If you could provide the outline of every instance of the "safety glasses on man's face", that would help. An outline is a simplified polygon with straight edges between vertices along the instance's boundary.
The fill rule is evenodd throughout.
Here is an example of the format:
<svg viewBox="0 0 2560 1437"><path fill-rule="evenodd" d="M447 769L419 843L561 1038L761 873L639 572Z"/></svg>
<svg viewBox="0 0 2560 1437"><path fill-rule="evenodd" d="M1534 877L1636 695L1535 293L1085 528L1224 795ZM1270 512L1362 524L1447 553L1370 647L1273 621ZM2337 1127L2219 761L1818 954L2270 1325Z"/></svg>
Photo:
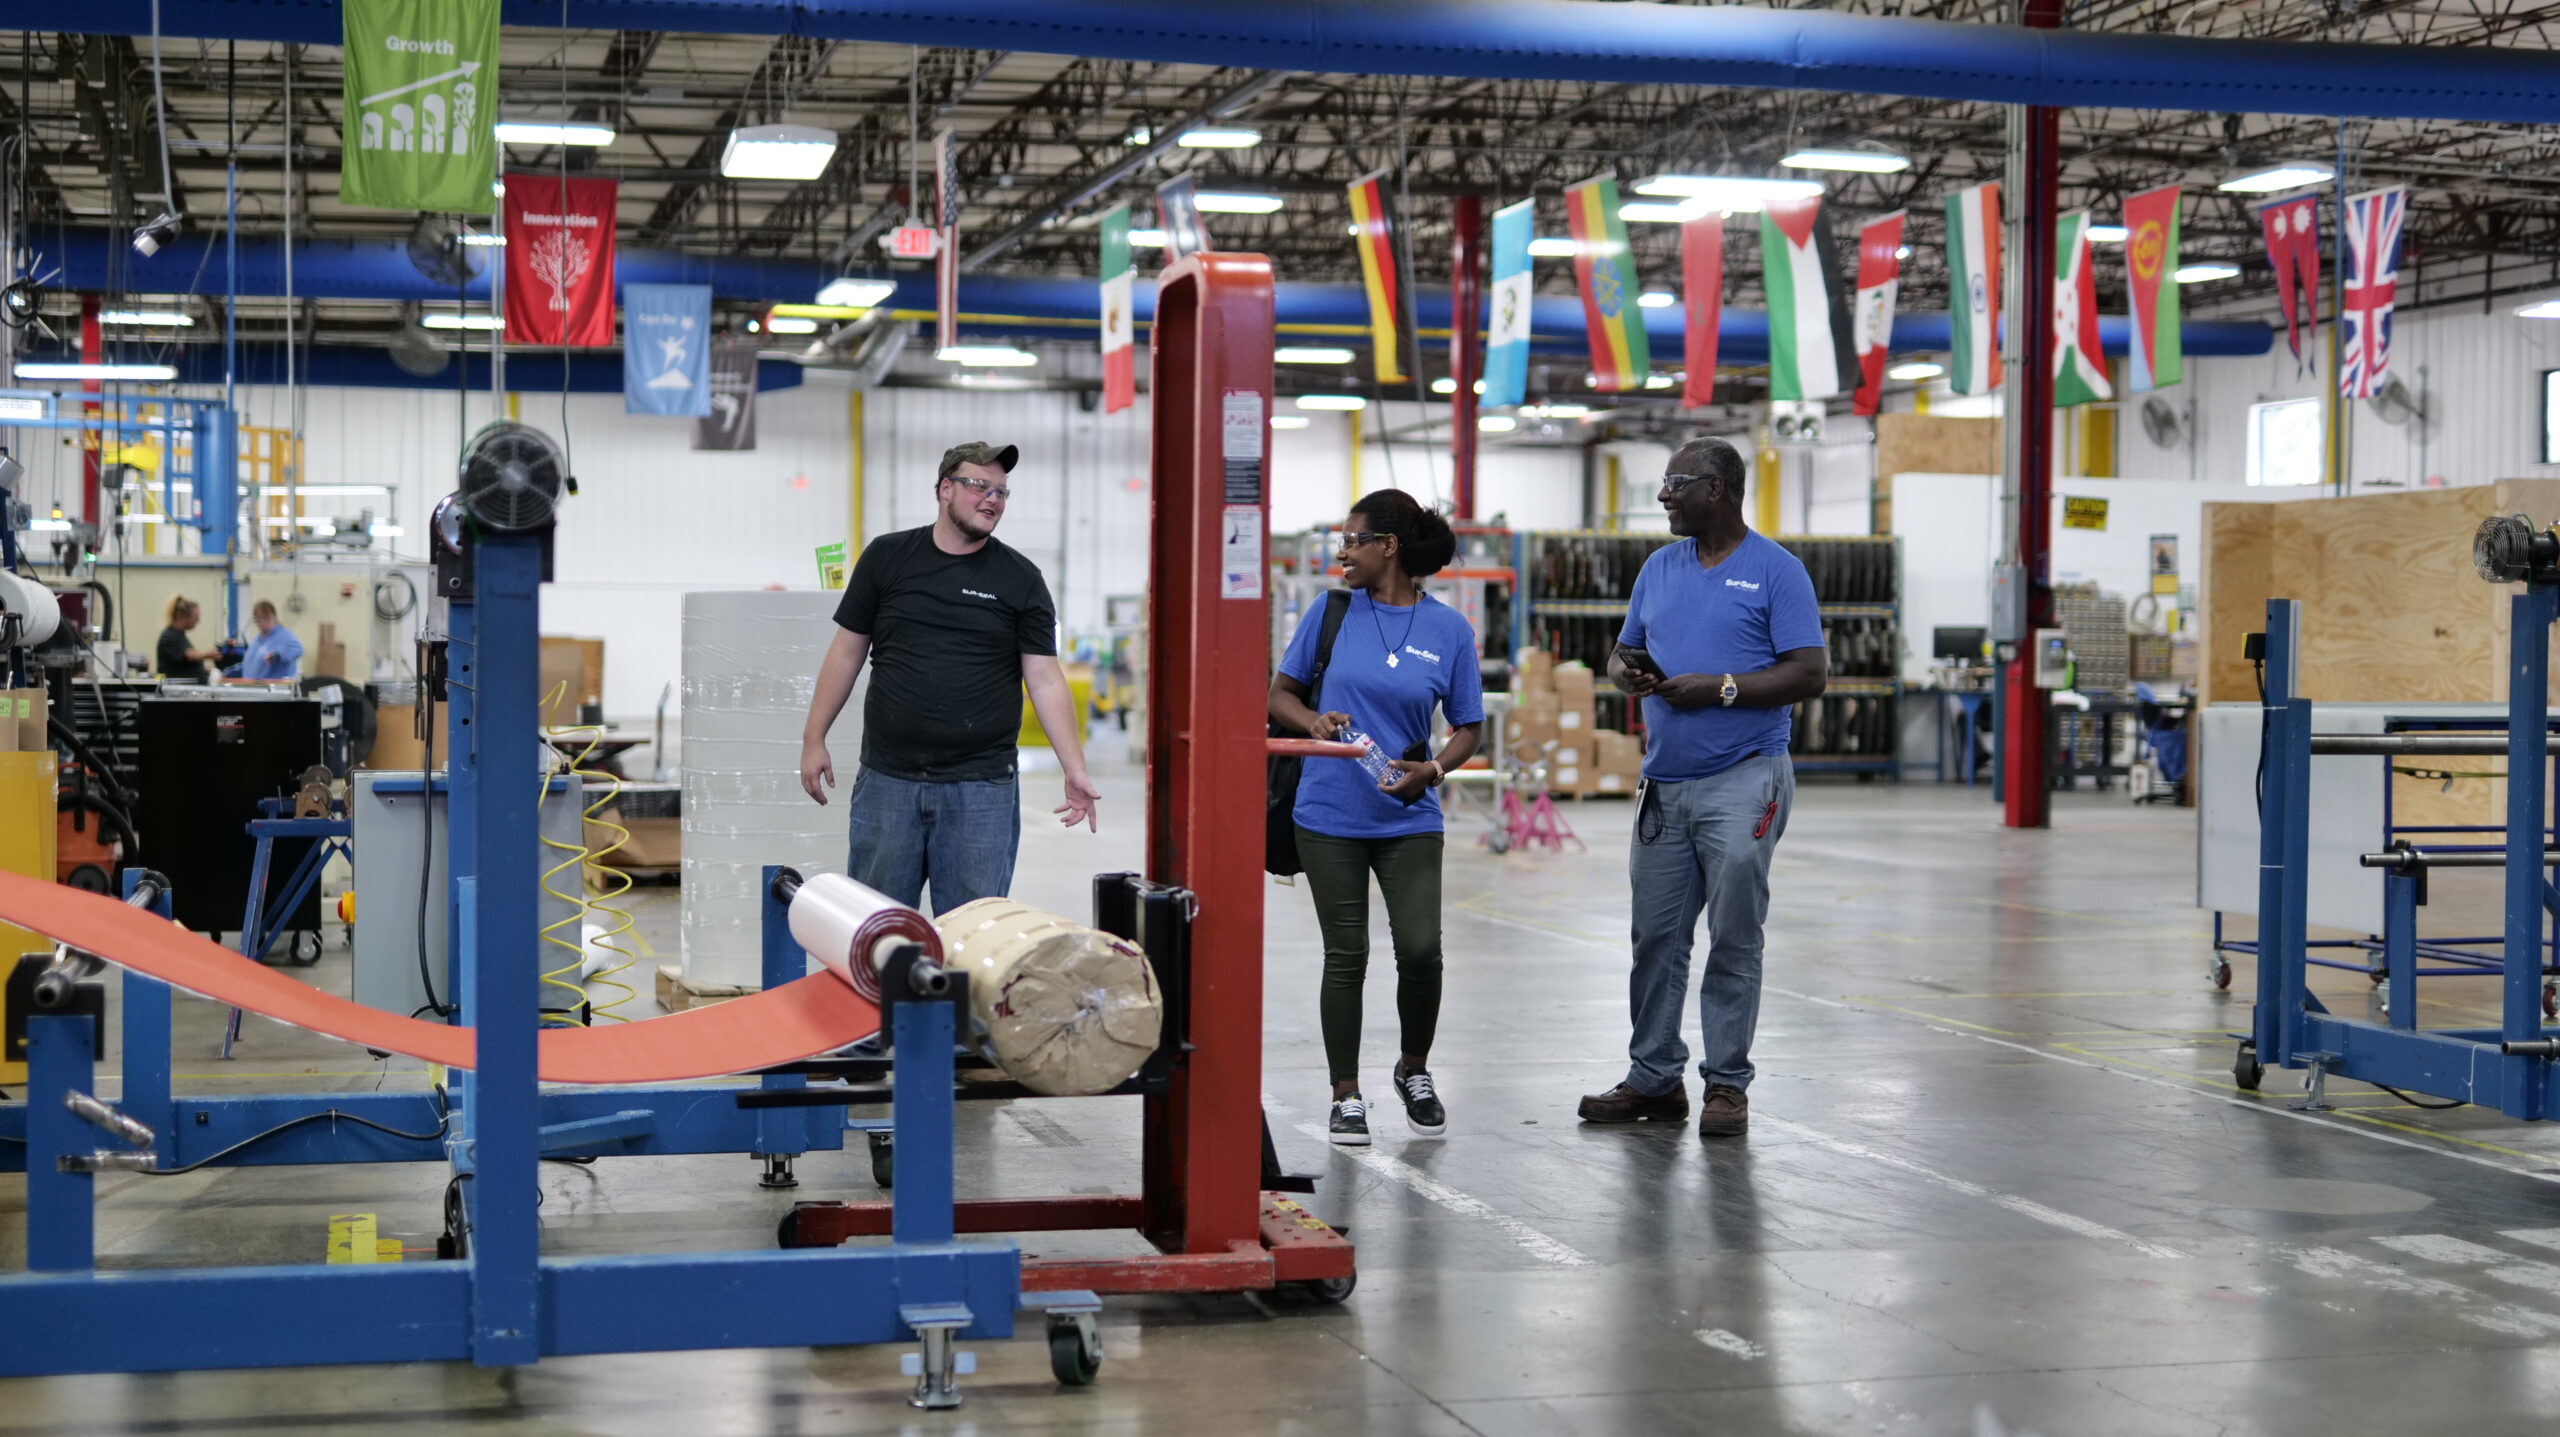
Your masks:
<svg viewBox="0 0 2560 1437"><path fill-rule="evenodd" d="M1000 503L1008 502L1013 492L1009 487L969 476L954 474L946 477L952 482L962 486L979 495L992 498Z"/></svg>

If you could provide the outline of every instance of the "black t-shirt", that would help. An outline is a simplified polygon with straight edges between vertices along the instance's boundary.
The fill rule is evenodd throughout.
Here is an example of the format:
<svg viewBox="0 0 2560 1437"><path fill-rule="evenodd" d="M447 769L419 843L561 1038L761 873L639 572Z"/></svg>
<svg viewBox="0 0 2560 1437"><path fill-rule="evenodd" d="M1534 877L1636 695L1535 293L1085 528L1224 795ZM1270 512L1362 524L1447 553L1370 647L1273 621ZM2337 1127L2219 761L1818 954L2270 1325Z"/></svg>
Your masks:
<svg viewBox="0 0 2560 1437"><path fill-rule="evenodd" d="M871 685L866 703L863 766L914 782L1001 780L1013 777L1021 722L1023 655L1055 655L1055 609L1043 577L1032 562L994 537L971 555L948 555L934 543L930 526L884 536L864 547L834 618L843 629L870 638Z"/></svg>
<svg viewBox="0 0 2560 1437"><path fill-rule="evenodd" d="M158 671L164 679L200 683L207 682L208 669L204 660L188 658L188 651L191 647L186 631L171 626L165 627L156 644L156 659Z"/></svg>

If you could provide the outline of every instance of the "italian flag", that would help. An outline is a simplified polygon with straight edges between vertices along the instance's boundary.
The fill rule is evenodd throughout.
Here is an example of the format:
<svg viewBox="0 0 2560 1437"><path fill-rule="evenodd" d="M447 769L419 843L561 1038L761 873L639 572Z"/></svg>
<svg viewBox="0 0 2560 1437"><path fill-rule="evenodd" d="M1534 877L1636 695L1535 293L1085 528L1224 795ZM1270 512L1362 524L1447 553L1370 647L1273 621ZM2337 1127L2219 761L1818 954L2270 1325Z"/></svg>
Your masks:
<svg viewBox="0 0 2560 1437"><path fill-rule="evenodd" d="M2062 408L2111 399L2113 395L2101 347L2091 242L2088 233L2092 217L2087 210L2062 215L2057 222L2056 274L2054 295L2055 345L2052 359L2054 378L2054 405Z"/></svg>
<svg viewBox="0 0 2560 1437"><path fill-rule="evenodd" d="M1100 293L1101 307L1101 347L1104 360L1103 408L1107 414L1130 407L1134 403L1133 289L1128 206L1124 203L1108 211L1101 219L1102 257Z"/></svg>
<svg viewBox="0 0 2560 1437"><path fill-rule="evenodd" d="M1950 389L1959 394L1986 394L2003 382L1998 329L2001 282L1999 185L1987 183L1956 192L1946 198L1947 261L1951 284L1951 338Z"/></svg>
<svg viewBox="0 0 2560 1437"><path fill-rule="evenodd" d="M1854 388L1857 372L1846 294L1837 276L1840 266L1835 243L1820 218L1821 199L1817 196L1796 200L1772 200L1763 211L1760 224L1763 278L1769 313L1770 376L1769 397L1775 400L1828 399Z"/></svg>

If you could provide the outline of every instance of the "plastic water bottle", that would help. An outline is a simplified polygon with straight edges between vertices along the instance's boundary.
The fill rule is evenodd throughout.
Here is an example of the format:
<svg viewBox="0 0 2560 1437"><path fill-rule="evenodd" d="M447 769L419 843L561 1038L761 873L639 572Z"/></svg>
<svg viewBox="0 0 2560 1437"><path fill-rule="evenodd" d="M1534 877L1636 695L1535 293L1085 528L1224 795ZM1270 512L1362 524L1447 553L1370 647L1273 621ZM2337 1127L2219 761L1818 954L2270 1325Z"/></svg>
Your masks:
<svg viewBox="0 0 2560 1437"><path fill-rule="evenodd" d="M1362 732L1346 729L1339 735L1339 741L1356 744L1361 748L1361 752L1355 760L1374 783L1384 784L1392 780L1394 772L1386 756L1372 738Z"/></svg>

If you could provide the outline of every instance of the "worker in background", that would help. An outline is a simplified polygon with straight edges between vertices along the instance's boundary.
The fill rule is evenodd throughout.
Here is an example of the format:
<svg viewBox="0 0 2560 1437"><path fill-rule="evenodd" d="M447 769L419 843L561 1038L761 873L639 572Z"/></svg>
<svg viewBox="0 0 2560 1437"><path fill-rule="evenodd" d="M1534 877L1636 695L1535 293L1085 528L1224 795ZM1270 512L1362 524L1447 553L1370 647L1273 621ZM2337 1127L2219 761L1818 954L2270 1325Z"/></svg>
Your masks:
<svg viewBox="0 0 2560 1437"><path fill-rule="evenodd" d="M182 595L172 595L165 610L165 626L156 644L156 667L163 681L205 684L209 678L208 661L218 657L219 649L191 647L187 634L200 621L201 611L198 603Z"/></svg>
<svg viewBox="0 0 2560 1437"><path fill-rule="evenodd" d="M937 517L927 526L883 536L863 548L835 616L838 629L823 660L804 731L799 773L807 794L822 805L835 782L826 737L867 661L875 668L866 706L860 771L849 792L850 877L902 903L921 909L929 882L933 915L1009 890L1021 833L1016 761L1024 689L1063 769L1064 799L1054 812L1069 828L1081 822L1098 832L1097 791L1086 771L1071 693L1056 655L1055 610L1044 579L1033 562L993 537L1013 492L1008 480L1019 449L972 441L945 451L936 478Z"/></svg>
<svg viewBox="0 0 2560 1437"><path fill-rule="evenodd" d="M1633 953L1630 1065L1625 1079L1609 1091L1582 1098L1578 1115L1589 1122L1686 1121L1682 1011L1695 932L1702 908L1708 920L1709 953L1699 988L1703 1136L1737 1136L1747 1131L1750 1049L1758 1014L1770 862L1788 821L1794 789L1791 705L1820 696L1827 682L1827 650L1814 588L1801 561L1743 521L1745 461L1725 440L1702 437L1675 451L1658 493L1677 541L1655 552L1640 570L1609 670L1614 683L1642 703L1647 739L1630 861Z"/></svg>
<svg viewBox="0 0 2560 1437"><path fill-rule="evenodd" d="M229 676L248 681L296 679L304 649L297 636L281 622L273 602L262 599L253 604L252 617L257 633L247 644L241 663L226 671Z"/></svg>
<svg viewBox="0 0 2560 1437"><path fill-rule="evenodd" d="M1446 1107L1427 1065L1441 1005L1443 816L1434 789L1476 752L1483 715L1477 636L1459 612L1420 592L1419 581L1442 570L1456 554L1456 540L1447 521L1398 489L1369 493L1351 512L1337 552L1350 597L1327 653L1320 653L1328 604L1315 604L1303 618L1270 686L1268 714L1281 725L1327 742L1353 732L1374 743L1386 764L1377 778L1352 759L1307 759L1295 800L1296 841L1326 952L1318 1007L1332 1085L1328 1135L1334 1144L1365 1147L1372 1140L1358 1073L1363 997L1369 952L1370 875L1384 898L1396 960L1400 1055L1391 1079L1414 1133L1436 1137L1445 1131ZM1436 756L1427 748L1436 707L1452 728Z"/></svg>

